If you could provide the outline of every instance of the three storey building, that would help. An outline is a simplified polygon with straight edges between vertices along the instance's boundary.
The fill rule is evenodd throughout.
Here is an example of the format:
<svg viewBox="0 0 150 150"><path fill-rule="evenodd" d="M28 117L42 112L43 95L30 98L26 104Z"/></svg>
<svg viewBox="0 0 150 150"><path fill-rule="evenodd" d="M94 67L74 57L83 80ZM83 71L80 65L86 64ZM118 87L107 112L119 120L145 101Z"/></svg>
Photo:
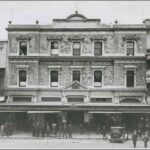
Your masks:
<svg viewBox="0 0 150 150"><path fill-rule="evenodd" d="M131 25L125 25L116 23L112 25L103 24L100 19L89 19L77 12L64 19L53 19L53 24L40 25L37 20L35 25L21 25L9 24L7 29L8 33L8 65L6 72L8 79L6 90L6 94L7 98L6 103L0 105L0 109L5 112L5 119L11 120L15 122L17 127L21 129L25 127L30 127L37 122L45 124L54 122L58 124L71 122L77 126L81 123L96 125L96 124L107 125L111 126L120 124L125 126L129 129L138 128L139 124L144 120L145 123L141 126L149 125L150 113L149 99L150 81L149 70L150 28L150 22L147 18L143 24Z"/></svg>

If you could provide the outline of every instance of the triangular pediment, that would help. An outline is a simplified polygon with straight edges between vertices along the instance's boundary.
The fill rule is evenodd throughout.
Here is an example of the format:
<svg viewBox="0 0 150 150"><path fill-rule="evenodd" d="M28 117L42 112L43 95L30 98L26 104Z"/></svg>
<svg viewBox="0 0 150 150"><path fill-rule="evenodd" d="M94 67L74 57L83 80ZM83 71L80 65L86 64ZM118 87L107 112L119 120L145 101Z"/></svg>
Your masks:
<svg viewBox="0 0 150 150"><path fill-rule="evenodd" d="M73 82L64 88L65 89L87 89L87 87L86 87L79 82L77 81L73 81Z"/></svg>

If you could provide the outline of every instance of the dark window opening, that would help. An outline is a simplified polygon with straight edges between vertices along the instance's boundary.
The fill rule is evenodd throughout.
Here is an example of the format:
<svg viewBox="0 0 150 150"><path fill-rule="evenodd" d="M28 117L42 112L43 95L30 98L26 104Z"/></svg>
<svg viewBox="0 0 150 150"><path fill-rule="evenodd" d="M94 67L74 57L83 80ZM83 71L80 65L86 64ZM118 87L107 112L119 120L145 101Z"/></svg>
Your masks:
<svg viewBox="0 0 150 150"><path fill-rule="evenodd" d="M126 46L127 50L127 56L134 56L134 42L127 42Z"/></svg>
<svg viewBox="0 0 150 150"><path fill-rule="evenodd" d="M57 87L58 85L58 71L54 70L52 71L51 72L51 86Z"/></svg>
<svg viewBox="0 0 150 150"><path fill-rule="evenodd" d="M147 70L150 70L150 60L148 60L147 63Z"/></svg>
<svg viewBox="0 0 150 150"><path fill-rule="evenodd" d="M61 98L59 97L42 97L42 102L61 102Z"/></svg>
<svg viewBox="0 0 150 150"><path fill-rule="evenodd" d="M13 97L13 102L31 102L31 97L23 97L17 96L19 97L15 96L17 97Z"/></svg>
<svg viewBox="0 0 150 150"><path fill-rule="evenodd" d="M127 71L127 80L126 78L127 82L127 87L134 87L134 71Z"/></svg>
<svg viewBox="0 0 150 150"><path fill-rule="evenodd" d="M74 70L73 73L73 81L75 81L75 80L80 82L80 71L76 70Z"/></svg>
<svg viewBox="0 0 150 150"><path fill-rule="evenodd" d="M83 98L68 98L68 102L78 103L83 102Z"/></svg>
<svg viewBox="0 0 150 150"><path fill-rule="evenodd" d="M102 86L102 71L94 71L94 85L97 86Z"/></svg>
<svg viewBox="0 0 150 150"><path fill-rule="evenodd" d="M27 42L25 41L21 41L19 46L20 46L19 56L20 55L27 55Z"/></svg>
<svg viewBox="0 0 150 150"><path fill-rule="evenodd" d="M112 101L112 99L110 98L91 98L91 102L92 102L96 103L94 102L98 103L96 102L101 103L111 103Z"/></svg>
<svg viewBox="0 0 150 150"><path fill-rule="evenodd" d="M21 87L25 87L26 85L26 79L27 81L26 76L26 70L20 70L19 73L19 86Z"/></svg>
<svg viewBox="0 0 150 150"><path fill-rule="evenodd" d="M73 56L80 56L81 47L81 43L79 42L74 42L73 45Z"/></svg>
<svg viewBox="0 0 150 150"><path fill-rule="evenodd" d="M102 42L95 42L94 45L94 56L101 56L102 54Z"/></svg>

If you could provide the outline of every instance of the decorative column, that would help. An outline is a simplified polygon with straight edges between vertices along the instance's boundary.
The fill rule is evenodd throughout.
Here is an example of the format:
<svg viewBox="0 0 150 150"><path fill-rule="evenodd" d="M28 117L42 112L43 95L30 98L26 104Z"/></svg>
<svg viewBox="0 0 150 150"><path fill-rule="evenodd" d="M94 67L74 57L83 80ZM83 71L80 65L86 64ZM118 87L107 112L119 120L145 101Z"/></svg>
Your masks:
<svg viewBox="0 0 150 150"><path fill-rule="evenodd" d="M114 101L112 101L116 104L119 104L119 96L115 96L114 99Z"/></svg>

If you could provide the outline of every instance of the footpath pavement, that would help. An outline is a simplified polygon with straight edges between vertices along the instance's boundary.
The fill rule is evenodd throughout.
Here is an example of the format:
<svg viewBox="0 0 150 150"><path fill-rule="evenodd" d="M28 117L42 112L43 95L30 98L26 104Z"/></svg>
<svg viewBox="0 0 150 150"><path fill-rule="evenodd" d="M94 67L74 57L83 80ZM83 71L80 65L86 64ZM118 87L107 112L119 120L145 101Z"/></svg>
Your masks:
<svg viewBox="0 0 150 150"><path fill-rule="evenodd" d="M131 140L125 141L125 143L110 143L109 140L95 139L56 139L52 138L34 139L12 139L6 138L4 139L0 139L0 149L133 149L133 144ZM136 149L144 149L144 146L143 141L139 140L137 143L137 145ZM150 149L150 143L148 143L148 148L146 149Z"/></svg>
<svg viewBox="0 0 150 150"><path fill-rule="evenodd" d="M4 136L3 138L0 138L0 149L44 149L88 149L128 149L133 149L133 144L131 139L131 135L129 136L129 140L124 142L125 143L112 143L107 139L108 140L103 140L101 134L96 134L92 133L88 134L84 134L74 133L72 139L64 139L63 140L62 135L58 134L58 137L52 137L38 138L32 137L32 134L30 133L26 133L20 132L22 133L17 132L19 133L14 133L12 136L8 137ZM137 143L137 145L136 149L144 149L144 145L143 141L139 139ZM150 149L150 142L148 144L148 148L146 149Z"/></svg>

